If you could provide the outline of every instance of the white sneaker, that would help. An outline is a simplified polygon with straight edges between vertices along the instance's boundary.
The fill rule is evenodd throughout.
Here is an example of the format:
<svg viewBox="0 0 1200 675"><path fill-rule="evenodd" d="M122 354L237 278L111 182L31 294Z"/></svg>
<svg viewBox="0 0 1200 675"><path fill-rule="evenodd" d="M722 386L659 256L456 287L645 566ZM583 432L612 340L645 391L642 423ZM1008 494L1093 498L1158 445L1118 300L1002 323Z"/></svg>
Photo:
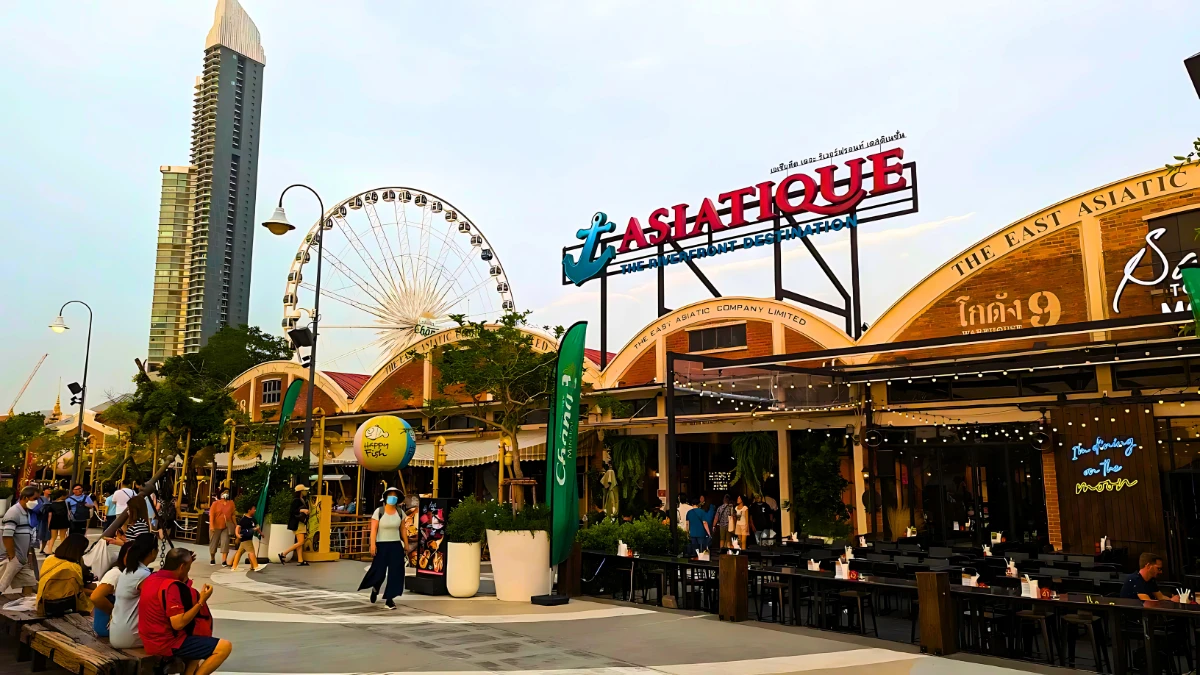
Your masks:
<svg viewBox="0 0 1200 675"><path fill-rule="evenodd" d="M265 565L260 565L257 567L252 569L251 571L256 572L260 572L264 571L265 567Z"/></svg>

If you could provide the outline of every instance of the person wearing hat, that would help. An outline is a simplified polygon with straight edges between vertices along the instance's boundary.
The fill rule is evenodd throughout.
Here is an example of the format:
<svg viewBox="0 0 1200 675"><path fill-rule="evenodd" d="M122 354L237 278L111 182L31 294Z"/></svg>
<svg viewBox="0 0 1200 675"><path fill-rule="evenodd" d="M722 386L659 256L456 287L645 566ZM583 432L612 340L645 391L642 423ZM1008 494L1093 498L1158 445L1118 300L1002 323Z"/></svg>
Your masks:
<svg viewBox="0 0 1200 675"><path fill-rule="evenodd" d="M309 512L306 501L308 490L307 485L299 484L294 488L296 496L291 505L287 529L294 533L296 543L278 555L280 563L285 564L289 553L295 552L295 557L301 567L309 564L303 559L303 549L305 537L307 533L307 519Z"/></svg>
<svg viewBox="0 0 1200 675"><path fill-rule="evenodd" d="M393 598L402 595L405 576L405 543L402 531L404 513L400 504L404 496L397 487L385 488L381 506L373 512L370 529L370 552L373 557L372 564L360 583L359 590L371 588L370 601L375 604L382 587L386 606L390 609L396 608Z"/></svg>

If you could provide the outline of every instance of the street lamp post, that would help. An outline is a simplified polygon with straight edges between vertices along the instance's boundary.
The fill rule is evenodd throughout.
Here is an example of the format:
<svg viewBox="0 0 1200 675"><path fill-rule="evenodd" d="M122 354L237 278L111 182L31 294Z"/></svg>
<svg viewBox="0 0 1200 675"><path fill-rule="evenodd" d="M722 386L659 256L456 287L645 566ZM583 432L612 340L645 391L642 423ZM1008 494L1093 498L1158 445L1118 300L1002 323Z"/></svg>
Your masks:
<svg viewBox="0 0 1200 675"><path fill-rule="evenodd" d="M325 212L322 197L312 188L303 184L293 184L284 189L280 196L278 205L273 214L263 225L274 235L283 235L296 228L287 220L283 205L283 198L290 189L300 187L308 190L317 198L320 209L316 238L314 242L318 249L315 294L311 326L311 344L309 358L309 378L306 397L306 412L303 442L302 460L305 467L310 466L311 456L311 443L314 418L313 414L314 394L316 379L318 330L320 314L319 309L323 252L323 239Z"/></svg>
<svg viewBox="0 0 1200 675"><path fill-rule="evenodd" d="M63 304L56 318L49 327L56 333L62 333L70 328L65 324L62 314L65 307L71 304L80 304L87 308L89 315L89 319L85 353L85 359L82 386L79 396L79 407L77 431L73 455L72 483L81 482L81 472L80 449L82 443L88 371L90 356L90 343L92 331L93 312L91 307L85 302L78 300L72 300Z"/></svg>

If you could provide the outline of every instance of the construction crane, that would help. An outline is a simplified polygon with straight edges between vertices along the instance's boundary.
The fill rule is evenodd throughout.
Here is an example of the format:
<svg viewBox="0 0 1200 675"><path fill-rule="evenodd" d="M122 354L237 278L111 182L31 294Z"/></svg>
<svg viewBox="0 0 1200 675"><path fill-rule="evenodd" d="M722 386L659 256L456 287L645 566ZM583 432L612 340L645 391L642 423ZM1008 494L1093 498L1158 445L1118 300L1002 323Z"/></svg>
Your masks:
<svg viewBox="0 0 1200 675"><path fill-rule="evenodd" d="M24 383L10 406L8 413L8 417L14 416L15 411L15 407L40 368L45 359L47 358L48 354L43 354Z"/></svg>

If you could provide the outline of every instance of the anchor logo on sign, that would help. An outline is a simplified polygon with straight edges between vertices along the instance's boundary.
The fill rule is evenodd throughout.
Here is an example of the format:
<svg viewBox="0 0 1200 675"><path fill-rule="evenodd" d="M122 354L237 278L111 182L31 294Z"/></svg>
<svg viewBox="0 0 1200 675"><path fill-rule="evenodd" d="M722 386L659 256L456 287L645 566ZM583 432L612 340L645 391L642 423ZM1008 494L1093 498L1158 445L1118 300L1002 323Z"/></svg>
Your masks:
<svg viewBox="0 0 1200 675"><path fill-rule="evenodd" d="M593 217L589 228L578 230L576 236L584 242L577 261L568 254L564 254L563 261L564 273L577 287L600 274L615 255L615 249L609 244L597 257L597 251L600 235L615 231L615 224L609 222L605 213L597 212Z"/></svg>

